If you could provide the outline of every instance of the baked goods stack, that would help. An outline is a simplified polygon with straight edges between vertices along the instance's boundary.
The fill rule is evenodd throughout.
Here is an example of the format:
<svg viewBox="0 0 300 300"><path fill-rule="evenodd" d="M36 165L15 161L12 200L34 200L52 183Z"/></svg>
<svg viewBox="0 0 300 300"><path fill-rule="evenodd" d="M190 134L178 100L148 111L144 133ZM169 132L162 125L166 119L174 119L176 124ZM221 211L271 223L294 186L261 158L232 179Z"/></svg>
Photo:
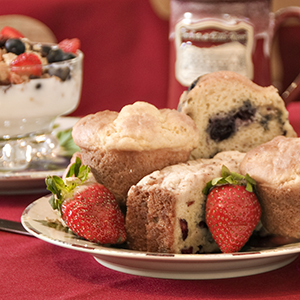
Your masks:
<svg viewBox="0 0 300 300"><path fill-rule="evenodd" d="M231 72L221 71L200 77L180 98L178 110L165 109L159 110L152 105L141 101L126 106L119 112L105 111L84 117L73 128L73 139L80 148L82 162L90 167L95 179L109 189L126 212L127 246L131 249L140 251L174 253L207 253L223 251L207 223L206 203L208 196L203 191L209 182L220 182L215 180L223 175L225 165L232 173L227 173L226 178L241 179L247 183L256 181L255 191L261 210L261 222L270 233L300 238L300 233L296 233L299 221L294 219L293 215L296 208L300 210L300 199L297 186L300 168L298 150L299 140L288 119L288 113L281 98L274 87L261 87L240 75ZM289 200L292 193L294 200ZM285 223L287 217L291 220Z"/></svg>

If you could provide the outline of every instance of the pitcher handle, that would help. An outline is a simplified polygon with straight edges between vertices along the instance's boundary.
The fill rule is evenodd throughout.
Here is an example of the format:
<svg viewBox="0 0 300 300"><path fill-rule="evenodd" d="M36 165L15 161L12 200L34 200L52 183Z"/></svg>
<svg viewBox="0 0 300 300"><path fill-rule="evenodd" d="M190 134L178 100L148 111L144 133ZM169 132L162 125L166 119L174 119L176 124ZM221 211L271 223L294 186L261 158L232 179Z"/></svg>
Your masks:
<svg viewBox="0 0 300 300"><path fill-rule="evenodd" d="M282 8L275 12L275 16L274 33L275 33L282 24L285 21L290 18L296 18L300 20L300 7L294 6L289 6L291 7ZM281 97L282 97L286 105L294 101L300 94L300 73L286 90L282 93Z"/></svg>
<svg viewBox="0 0 300 300"><path fill-rule="evenodd" d="M286 105L296 100L296 99L300 94L300 73L296 78L290 85L282 94L281 96L285 103L285 105Z"/></svg>

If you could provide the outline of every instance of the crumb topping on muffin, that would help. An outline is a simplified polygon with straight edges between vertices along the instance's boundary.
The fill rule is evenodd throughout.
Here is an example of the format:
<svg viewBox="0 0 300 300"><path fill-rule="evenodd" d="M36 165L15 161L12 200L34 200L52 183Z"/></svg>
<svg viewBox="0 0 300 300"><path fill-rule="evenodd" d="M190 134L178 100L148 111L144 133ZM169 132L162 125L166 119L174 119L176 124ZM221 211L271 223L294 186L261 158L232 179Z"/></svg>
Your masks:
<svg viewBox="0 0 300 300"><path fill-rule="evenodd" d="M131 105L124 106L120 112L104 111L82 118L73 128L73 137L74 141L79 147L91 149L104 148L108 150L139 151L160 149L185 150L190 150L196 147L199 142L199 132L193 120L188 116L175 110L167 109L158 109L154 106L146 102L138 101Z"/></svg>
<svg viewBox="0 0 300 300"><path fill-rule="evenodd" d="M240 166L241 173L249 173L250 176L259 183L264 183L270 185L276 186L293 182L300 182L300 138L287 138L282 136L278 136L271 141L257 147L248 152L245 157Z"/></svg>

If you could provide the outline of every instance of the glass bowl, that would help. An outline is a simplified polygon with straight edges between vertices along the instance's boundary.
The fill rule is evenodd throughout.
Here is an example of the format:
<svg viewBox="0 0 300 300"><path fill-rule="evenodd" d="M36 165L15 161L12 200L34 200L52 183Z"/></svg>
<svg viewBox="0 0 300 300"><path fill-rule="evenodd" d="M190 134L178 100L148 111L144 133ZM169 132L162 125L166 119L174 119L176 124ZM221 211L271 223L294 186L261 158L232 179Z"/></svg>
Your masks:
<svg viewBox="0 0 300 300"><path fill-rule="evenodd" d="M6 85L0 85L0 171L25 169L34 160L49 158L56 155L54 150L58 147L57 139L52 133L53 125L57 117L68 114L75 110L79 103L81 94L82 82L83 53L78 49L76 54L65 60L41 65L31 66L10 66L10 76L26 73L26 68L35 68L40 69L42 76L31 76L21 83L10 83ZM51 48L57 47L52 45Z"/></svg>

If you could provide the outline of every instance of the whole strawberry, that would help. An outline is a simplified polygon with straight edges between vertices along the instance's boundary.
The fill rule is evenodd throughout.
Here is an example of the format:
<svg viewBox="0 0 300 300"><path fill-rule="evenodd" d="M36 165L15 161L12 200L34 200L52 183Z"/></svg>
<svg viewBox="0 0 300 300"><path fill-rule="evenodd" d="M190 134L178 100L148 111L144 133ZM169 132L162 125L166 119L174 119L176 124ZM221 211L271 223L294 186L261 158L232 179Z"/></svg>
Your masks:
<svg viewBox="0 0 300 300"><path fill-rule="evenodd" d="M223 253L230 253L239 251L246 243L260 220L261 210L258 200L253 190L253 186L255 182L249 175L243 176L239 174L231 172L223 165L222 172L222 177L214 179L208 183L203 193L208 195L206 205L206 222L211 232L214 239Z"/></svg>
<svg viewBox="0 0 300 300"><path fill-rule="evenodd" d="M50 202L53 209L58 209L63 220L70 229L79 236L84 238L90 241L102 244L118 244L123 243L126 239L126 235L124 222L124 217L112 193L102 185L92 180L89 180L90 169L86 166L81 165L81 160L77 157L76 161L70 168L66 176L65 181L57 176L47 176L46 181L47 189L53 193Z"/></svg>

